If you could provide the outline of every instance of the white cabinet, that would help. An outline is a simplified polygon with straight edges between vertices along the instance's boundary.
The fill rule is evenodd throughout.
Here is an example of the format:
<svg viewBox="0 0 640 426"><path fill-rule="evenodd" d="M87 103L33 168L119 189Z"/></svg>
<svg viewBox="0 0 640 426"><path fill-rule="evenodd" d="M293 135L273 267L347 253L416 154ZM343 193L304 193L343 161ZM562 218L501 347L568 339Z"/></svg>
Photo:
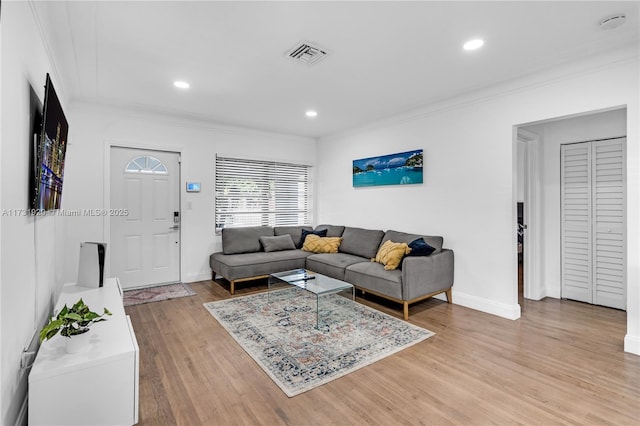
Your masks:
<svg viewBox="0 0 640 426"><path fill-rule="evenodd" d="M69 307L81 297L93 312L102 313L104 306L113 313L105 321L94 324L91 328L90 343L86 349L80 353L68 354L65 350L65 337L58 335L41 345L34 364L29 375L29 425L130 425L138 423L139 356L139 349L129 317L125 313L122 297L122 290L116 278L106 279L103 287L92 289L73 285L64 287L55 309L56 314L66 303Z"/></svg>

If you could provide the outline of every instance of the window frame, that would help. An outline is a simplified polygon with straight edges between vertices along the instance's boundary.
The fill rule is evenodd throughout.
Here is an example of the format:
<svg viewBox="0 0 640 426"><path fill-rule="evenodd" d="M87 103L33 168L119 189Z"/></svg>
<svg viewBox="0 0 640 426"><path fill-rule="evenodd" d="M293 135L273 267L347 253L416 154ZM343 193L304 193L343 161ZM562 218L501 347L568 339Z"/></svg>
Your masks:
<svg viewBox="0 0 640 426"><path fill-rule="evenodd" d="M220 234L225 227L273 226L310 226L312 222L313 204L313 166L309 164L294 163L290 162L236 157L216 154L215 164L214 217L215 234Z"/></svg>
<svg viewBox="0 0 640 426"><path fill-rule="evenodd" d="M136 174L150 174L169 175L168 170L166 166L162 161L157 158L150 155L140 155L135 157L134 157L129 161L125 167L125 173ZM133 165L138 167L135 169L130 167ZM144 161L144 166L140 163ZM149 164L154 161L153 165Z"/></svg>

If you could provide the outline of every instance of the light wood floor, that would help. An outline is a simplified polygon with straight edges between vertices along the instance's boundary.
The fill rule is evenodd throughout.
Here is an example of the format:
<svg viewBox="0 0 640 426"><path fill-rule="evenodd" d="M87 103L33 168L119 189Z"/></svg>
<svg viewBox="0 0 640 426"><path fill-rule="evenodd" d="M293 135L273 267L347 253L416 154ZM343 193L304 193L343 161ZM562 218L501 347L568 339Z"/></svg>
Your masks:
<svg viewBox="0 0 640 426"><path fill-rule="evenodd" d="M512 321L433 299L416 304L410 308L410 322L436 332L436 336L339 379L289 399L239 346L201 304L230 297L227 284L210 281L191 284L198 296L128 307L140 348L140 425L450 425L525 424L638 425L640 421L640 357L622 352L627 319L625 312L573 302L548 299L537 302L525 300L522 319ZM401 318L401 306L368 296L361 302ZM266 290L266 286L247 283L237 288L237 295Z"/></svg>

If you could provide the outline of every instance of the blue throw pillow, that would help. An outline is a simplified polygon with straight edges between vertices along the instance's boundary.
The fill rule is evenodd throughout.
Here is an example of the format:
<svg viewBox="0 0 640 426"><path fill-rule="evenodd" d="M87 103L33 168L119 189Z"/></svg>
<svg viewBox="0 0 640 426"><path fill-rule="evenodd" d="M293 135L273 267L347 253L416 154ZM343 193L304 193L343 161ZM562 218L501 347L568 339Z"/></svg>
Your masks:
<svg viewBox="0 0 640 426"><path fill-rule="evenodd" d="M413 241L409 244L409 248L411 248L411 252L405 256L428 256L432 254L435 250L435 248L426 243L422 237Z"/></svg>
<svg viewBox="0 0 640 426"><path fill-rule="evenodd" d="M296 247L297 248L299 249L303 247L306 237L311 234L316 235L320 237L326 237L327 235L328 230L326 229L310 231L303 229L301 234L301 238L299 242Z"/></svg>

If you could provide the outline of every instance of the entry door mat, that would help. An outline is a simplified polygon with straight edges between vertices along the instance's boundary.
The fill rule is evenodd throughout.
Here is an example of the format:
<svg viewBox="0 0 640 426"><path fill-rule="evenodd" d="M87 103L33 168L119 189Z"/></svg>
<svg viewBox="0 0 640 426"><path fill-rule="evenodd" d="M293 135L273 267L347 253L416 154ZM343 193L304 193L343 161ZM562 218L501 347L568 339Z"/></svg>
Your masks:
<svg viewBox="0 0 640 426"><path fill-rule="evenodd" d="M293 288L271 292L268 303L267 293L262 293L207 303L203 305L280 388L287 396L292 397L329 382L420 342L433 336L433 332L398 319L338 295L323 296L319 313L322 323L320 327L316 329L316 296L308 292Z"/></svg>
<svg viewBox="0 0 640 426"><path fill-rule="evenodd" d="M124 291L123 297L124 301L124 306L130 306L178 298L196 295L196 293L188 284L180 283L176 283L174 284L170 284L138 289Z"/></svg>

